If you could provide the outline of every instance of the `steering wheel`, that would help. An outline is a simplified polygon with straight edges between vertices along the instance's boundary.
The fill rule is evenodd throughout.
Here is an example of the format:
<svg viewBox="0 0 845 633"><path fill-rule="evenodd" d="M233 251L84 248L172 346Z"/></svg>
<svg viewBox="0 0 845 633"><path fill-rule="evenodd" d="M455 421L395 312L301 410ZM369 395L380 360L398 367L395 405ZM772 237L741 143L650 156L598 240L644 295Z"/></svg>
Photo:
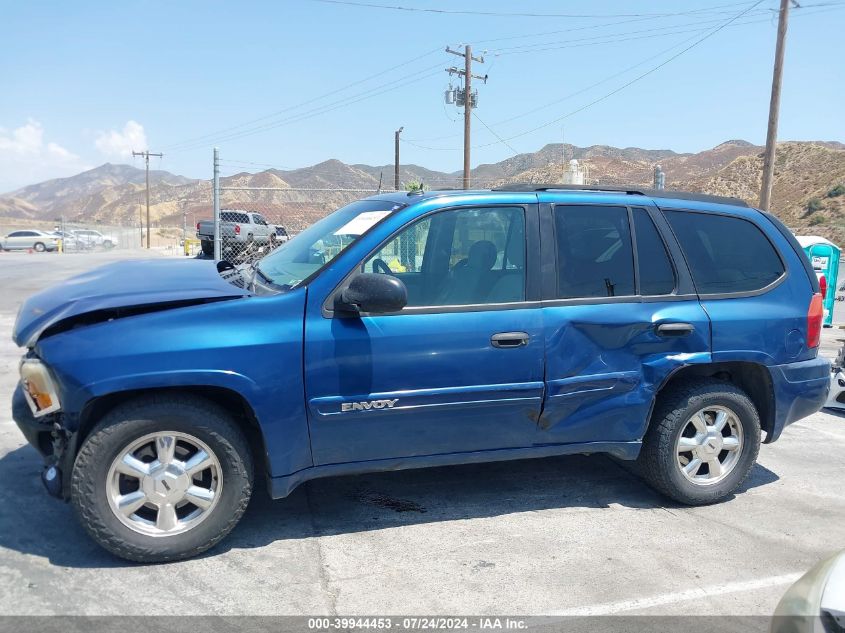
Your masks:
<svg viewBox="0 0 845 633"><path fill-rule="evenodd" d="M372 266L373 272L378 272L389 275L393 274L393 272L388 265L382 258L377 258L372 261Z"/></svg>

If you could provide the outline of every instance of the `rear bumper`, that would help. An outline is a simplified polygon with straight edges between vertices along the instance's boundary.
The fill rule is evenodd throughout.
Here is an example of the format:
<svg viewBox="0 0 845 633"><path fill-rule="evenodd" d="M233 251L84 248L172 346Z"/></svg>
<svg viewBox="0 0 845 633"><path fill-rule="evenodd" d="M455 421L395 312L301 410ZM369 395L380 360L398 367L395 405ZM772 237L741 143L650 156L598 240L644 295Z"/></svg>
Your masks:
<svg viewBox="0 0 845 633"><path fill-rule="evenodd" d="M765 442L770 443L777 440L785 427L820 410L827 399L830 383L831 363L823 357L810 360L768 367L771 376L775 402L775 417L771 434L767 435Z"/></svg>

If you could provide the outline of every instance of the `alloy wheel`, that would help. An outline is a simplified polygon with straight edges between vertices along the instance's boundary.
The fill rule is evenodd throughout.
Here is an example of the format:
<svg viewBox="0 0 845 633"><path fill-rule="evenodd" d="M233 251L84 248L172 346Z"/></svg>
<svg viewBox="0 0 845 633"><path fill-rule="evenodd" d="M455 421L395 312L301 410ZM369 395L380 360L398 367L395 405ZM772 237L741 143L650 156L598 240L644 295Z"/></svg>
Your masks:
<svg viewBox="0 0 845 633"><path fill-rule="evenodd" d="M741 457L743 445L743 435L742 424L738 415L729 408L722 406L708 406L698 411L688 419L676 441L676 463L682 474L687 480L697 485L707 486L720 482L735 468Z"/></svg>
<svg viewBox="0 0 845 633"><path fill-rule="evenodd" d="M189 434L173 432L157 432L145 436L133 442L119 453L109 469L106 484L109 506L117 519L135 532L150 536L171 536L192 529L210 515L219 500L222 490L222 469L217 456L204 442Z"/></svg>

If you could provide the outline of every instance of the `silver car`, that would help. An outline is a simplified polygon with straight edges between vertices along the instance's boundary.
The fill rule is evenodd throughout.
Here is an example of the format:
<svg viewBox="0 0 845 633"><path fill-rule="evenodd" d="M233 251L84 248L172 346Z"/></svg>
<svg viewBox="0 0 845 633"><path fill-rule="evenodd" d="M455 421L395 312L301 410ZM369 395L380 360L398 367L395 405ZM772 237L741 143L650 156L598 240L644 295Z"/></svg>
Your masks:
<svg viewBox="0 0 845 633"><path fill-rule="evenodd" d="M36 230L21 230L12 232L0 239L0 247L4 250L33 250L37 252L52 251L58 248L59 237L53 234L44 231Z"/></svg>
<svg viewBox="0 0 845 633"><path fill-rule="evenodd" d="M65 251L77 251L85 248L85 245L75 236L71 233L67 231L56 230L51 233L62 240L62 249Z"/></svg>
<svg viewBox="0 0 845 633"><path fill-rule="evenodd" d="M99 231L87 229L75 229L70 231L80 244L87 248L101 247L106 249L110 249L116 247L118 243L116 237L109 235L105 235Z"/></svg>

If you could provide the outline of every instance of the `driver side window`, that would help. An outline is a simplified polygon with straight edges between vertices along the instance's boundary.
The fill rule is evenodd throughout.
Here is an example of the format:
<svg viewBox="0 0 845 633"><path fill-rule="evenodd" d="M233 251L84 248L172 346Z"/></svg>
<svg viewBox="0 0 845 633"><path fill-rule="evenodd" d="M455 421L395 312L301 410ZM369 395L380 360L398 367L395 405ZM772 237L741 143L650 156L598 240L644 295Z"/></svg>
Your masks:
<svg viewBox="0 0 845 633"><path fill-rule="evenodd" d="M492 207L459 209L439 212L412 223L362 263L361 272L390 274L402 280L408 291L408 306L443 306L519 302L525 299L525 216L522 207Z"/></svg>

